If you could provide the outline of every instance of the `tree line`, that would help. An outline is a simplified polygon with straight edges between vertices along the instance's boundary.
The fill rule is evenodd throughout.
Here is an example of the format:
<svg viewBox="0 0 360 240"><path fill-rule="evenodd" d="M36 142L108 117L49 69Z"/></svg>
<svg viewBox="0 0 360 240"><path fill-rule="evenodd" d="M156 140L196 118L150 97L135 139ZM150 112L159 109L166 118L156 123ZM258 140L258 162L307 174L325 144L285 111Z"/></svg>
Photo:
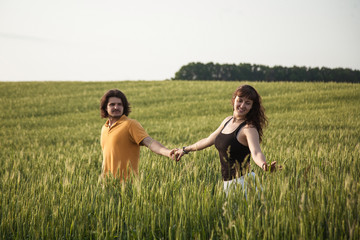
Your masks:
<svg viewBox="0 0 360 240"><path fill-rule="evenodd" d="M277 66L271 67L262 65L243 63L237 64L215 64L211 62L205 64L200 62L192 62L181 67L179 71L175 73L173 80L209 80L232 81L240 80L259 81L293 81L300 82L304 81L309 82L315 81L326 82L345 82L360 83L360 71L347 68L332 68L320 67L322 68L300 67L296 66L290 67Z"/></svg>

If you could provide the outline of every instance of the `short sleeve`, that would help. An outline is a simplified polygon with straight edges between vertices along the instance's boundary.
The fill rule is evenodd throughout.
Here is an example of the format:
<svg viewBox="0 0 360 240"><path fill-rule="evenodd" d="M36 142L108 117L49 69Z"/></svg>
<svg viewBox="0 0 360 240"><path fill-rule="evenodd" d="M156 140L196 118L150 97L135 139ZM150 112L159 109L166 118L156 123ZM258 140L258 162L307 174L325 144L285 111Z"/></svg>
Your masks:
<svg viewBox="0 0 360 240"><path fill-rule="evenodd" d="M145 138L149 136L147 132L145 130L141 125L140 123L134 120L133 119L130 127L129 130L130 135L134 141L135 143L139 145L141 141Z"/></svg>

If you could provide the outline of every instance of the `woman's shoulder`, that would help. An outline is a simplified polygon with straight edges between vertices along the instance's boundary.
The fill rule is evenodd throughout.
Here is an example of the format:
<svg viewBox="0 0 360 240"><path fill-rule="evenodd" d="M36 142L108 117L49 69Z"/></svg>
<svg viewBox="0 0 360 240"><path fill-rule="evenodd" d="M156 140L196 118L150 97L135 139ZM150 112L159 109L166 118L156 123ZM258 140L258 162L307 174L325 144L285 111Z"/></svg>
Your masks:
<svg viewBox="0 0 360 240"><path fill-rule="evenodd" d="M256 126L254 124L250 123L246 123L245 126L245 128L252 129L256 129Z"/></svg>
<svg viewBox="0 0 360 240"><path fill-rule="evenodd" d="M243 129L244 129L244 133L247 134L258 134L258 130L257 130L256 126L250 123L246 123L246 124Z"/></svg>
<svg viewBox="0 0 360 240"><path fill-rule="evenodd" d="M223 125L227 122L233 117L231 116L226 117L222 122L221 125Z"/></svg>

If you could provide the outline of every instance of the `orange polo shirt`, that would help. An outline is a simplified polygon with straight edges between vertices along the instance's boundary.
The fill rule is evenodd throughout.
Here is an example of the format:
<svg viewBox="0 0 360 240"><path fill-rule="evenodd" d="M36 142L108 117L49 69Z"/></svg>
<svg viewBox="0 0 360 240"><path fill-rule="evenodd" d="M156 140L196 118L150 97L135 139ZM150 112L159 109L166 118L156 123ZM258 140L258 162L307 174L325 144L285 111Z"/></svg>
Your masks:
<svg viewBox="0 0 360 240"><path fill-rule="evenodd" d="M145 137L149 136L140 123L135 120L129 118L124 114L120 119L109 128L109 120L103 125L101 132L101 145L103 153L103 176L106 176L110 172L116 177L126 180L130 172L130 169L138 176L138 170L140 150L140 143Z"/></svg>

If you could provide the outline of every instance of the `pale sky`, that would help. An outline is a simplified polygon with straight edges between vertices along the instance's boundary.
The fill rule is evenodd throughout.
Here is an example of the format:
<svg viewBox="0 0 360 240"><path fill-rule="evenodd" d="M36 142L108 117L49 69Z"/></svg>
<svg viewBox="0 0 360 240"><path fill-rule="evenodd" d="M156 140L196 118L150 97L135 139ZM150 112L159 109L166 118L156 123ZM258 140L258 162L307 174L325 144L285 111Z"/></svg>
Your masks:
<svg viewBox="0 0 360 240"><path fill-rule="evenodd" d="M243 63L286 66L327 67L331 68L340 67L360 70L360 0L173 0L96 0L0 0L0 81L59 80L80 80L84 81L103 80L162 80L172 78L179 69L190 62L207 62L236 64Z"/></svg>

